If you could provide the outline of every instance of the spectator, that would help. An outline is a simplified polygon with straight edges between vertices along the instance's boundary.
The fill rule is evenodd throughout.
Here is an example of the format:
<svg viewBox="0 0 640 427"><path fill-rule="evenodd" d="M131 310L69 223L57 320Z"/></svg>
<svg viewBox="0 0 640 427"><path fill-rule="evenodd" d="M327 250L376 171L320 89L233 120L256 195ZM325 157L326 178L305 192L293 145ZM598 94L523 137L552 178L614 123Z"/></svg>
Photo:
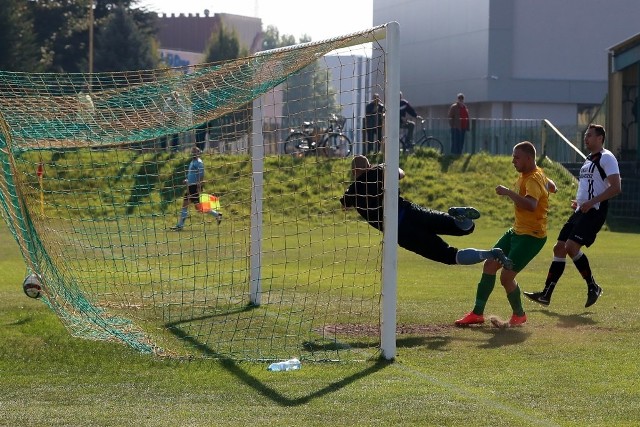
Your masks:
<svg viewBox="0 0 640 427"><path fill-rule="evenodd" d="M421 118L414 109L411 105L403 96L402 92L400 92L400 124L401 128L406 128L407 130L405 141L406 147L411 147L413 141L413 137L415 126L415 122L409 119L408 120L408 115L416 119Z"/></svg>
<svg viewBox="0 0 640 427"><path fill-rule="evenodd" d="M375 93L372 101L367 104L365 110L365 126L366 144L365 151L366 153L377 152L379 151L380 144L382 140L382 136L384 113L384 105L381 101L378 93Z"/></svg>
<svg viewBox="0 0 640 427"><path fill-rule="evenodd" d="M451 133L451 153L454 155L461 155L463 150L465 135L469 127L469 114L467 106L464 103L464 94L460 92L457 96L457 101L451 105L448 114L449 122Z"/></svg>

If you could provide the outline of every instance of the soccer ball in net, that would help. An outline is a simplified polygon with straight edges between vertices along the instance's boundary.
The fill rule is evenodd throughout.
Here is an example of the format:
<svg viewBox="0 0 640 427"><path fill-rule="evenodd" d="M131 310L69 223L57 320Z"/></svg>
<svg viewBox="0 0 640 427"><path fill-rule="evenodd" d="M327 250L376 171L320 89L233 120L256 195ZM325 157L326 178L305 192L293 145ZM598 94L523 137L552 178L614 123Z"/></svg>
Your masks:
<svg viewBox="0 0 640 427"><path fill-rule="evenodd" d="M29 297L33 298L37 298L41 296L42 290L41 282L39 276L33 273L26 277L23 283L23 290L25 294Z"/></svg>

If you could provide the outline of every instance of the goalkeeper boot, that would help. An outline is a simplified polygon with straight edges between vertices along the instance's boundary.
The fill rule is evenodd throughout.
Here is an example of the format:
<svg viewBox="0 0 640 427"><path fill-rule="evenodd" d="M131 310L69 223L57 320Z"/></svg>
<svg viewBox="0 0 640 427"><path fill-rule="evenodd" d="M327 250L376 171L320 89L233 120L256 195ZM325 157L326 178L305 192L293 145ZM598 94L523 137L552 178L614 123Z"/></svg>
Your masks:
<svg viewBox="0 0 640 427"><path fill-rule="evenodd" d="M473 220L480 218L481 214L476 208L470 207L450 207L448 211L449 215L454 217L458 220L470 219Z"/></svg>
<svg viewBox="0 0 640 427"><path fill-rule="evenodd" d="M217 213L216 218L218 226L221 223L222 219L222 215L221 213Z"/></svg>
<svg viewBox="0 0 640 427"><path fill-rule="evenodd" d="M173 231L181 231L183 230L183 226L181 225L177 225L170 227L170 230Z"/></svg>
<svg viewBox="0 0 640 427"><path fill-rule="evenodd" d="M505 269L509 270L513 270L513 261L507 257L504 253L502 249L496 247L496 248L491 249L491 252L493 256L494 260L498 261Z"/></svg>
<svg viewBox="0 0 640 427"><path fill-rule="evenodd" d="M471 232L473 231L474 224L473 220L480 217L480 212L476 209L472 207L451 207L448 211L449 215L454 218L457 227L464 231Z"/></svg>
<svg viewBox="0 0 640 427"><path fill-rule="evenodd" d="M458 326L467 326L475 324L480 324L484 323L485 319L484 319L483 315L479 315L474 313L475 312L469 312L463 317L455 321L455 325Z"/></svg>

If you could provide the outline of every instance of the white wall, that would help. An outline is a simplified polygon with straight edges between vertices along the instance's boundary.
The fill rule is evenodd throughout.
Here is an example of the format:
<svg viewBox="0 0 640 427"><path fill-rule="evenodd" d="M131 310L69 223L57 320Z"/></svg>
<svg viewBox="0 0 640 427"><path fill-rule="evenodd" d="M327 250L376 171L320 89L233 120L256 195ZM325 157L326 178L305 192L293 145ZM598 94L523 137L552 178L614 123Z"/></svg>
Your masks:
<svg viewBox="0 0 640 427"><path fill-rule="evenodd" d="M607 48L637 33L640 27L640 0L373 0L374 26L395 20L400 23L401 47L401 88L413 105L431 111L440 111L453 101L457 92L464 92L472 110L489 114L503 113L505 118L521 117L526 114L541 114L545 117L552 115L572 125L578 119L569 111L576 111L578 105L599 105L607 94Z"/></svg>
<svg viewBox="0 0 640 427"><path fill-rule="evenodd" d="M415 105L441 104L455 100L455 95L461 91L473 96L477 89L477 84L471 86L470 81L483 83L488 69L489 27L489 0L457 0L453 1L433 0L373 0L374 26L393 21L400 23L401 54L401 89L406 97Z"/></svg>
<svg viewBox="0 0 640 427"><path fill-rule="evenodd" d="M570 124L576 122L577 112L577 108L576 104L540 103L511 103L511 118L516 119L529 119L533 118L548 119L553 123L558 124Z"/></svg>
<svg viewBox="0 0 640 427"><path fill-rule="evenodd" d="M543 0L529 1L515 0L514 5L514 27L513 78L607 81L607 49L637 33L640 26L640 2L636 0L575 0L571 1Z"/></svg>

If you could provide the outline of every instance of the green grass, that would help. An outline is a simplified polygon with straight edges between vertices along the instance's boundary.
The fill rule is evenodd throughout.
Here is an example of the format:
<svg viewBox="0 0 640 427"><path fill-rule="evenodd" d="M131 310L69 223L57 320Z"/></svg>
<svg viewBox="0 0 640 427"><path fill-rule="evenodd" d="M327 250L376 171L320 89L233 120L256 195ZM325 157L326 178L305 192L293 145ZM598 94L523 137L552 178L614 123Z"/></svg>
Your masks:
<svg viewBox="0 0 640 427"><path fill-rule="evenodd" d="M145 355L119 344L73 338L44 303L24 297L20 286L25 272L24 263L7 228L0 228L0 304L0 425L193 426L395 425L488 426L634 426L640 418L640 358L638 297L640 236L602 230L594 247L585 250L604 294L595 306L585 309L586 286L570 262L548 309L525 301L529 322L523 328L500 330L488 327L461 329L452 326L454 320L472 308L481 266L442 266L400 249L399 254L398 322L403 332L397 336L398 351L394 363L375 360L343 363L304 363L301 371L274 373L266 371L266 363L219 361L207 359L177 360ZM408 175L401 191L412 200L438 208L465 202L480 207L483 213L474 235L447 240L460 247L488 247L501 235L511 219L509 209L503 209L492 190L498 184L512 185L514 174L508 159L480 155L453 161L413 157L401 163ZM561 185L561 192L552 197L550 239L542 252L518 278L523 290L539 290L546 274L555 236L566 215L566 205L575 190L553 167L546 168ZM510 309L503 291L498 284L488 304L487 313L508 317Z"/></svg>

